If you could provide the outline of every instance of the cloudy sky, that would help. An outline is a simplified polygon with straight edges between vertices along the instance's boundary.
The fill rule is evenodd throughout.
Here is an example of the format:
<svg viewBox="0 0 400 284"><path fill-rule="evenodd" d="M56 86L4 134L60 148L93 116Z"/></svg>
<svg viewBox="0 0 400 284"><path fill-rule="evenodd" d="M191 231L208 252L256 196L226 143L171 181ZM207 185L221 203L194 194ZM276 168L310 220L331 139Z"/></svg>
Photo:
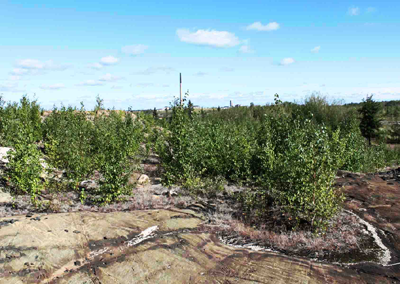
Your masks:
<svg viewBox="0 0 400 284"><path fill-rule="evenodd" d="M400 99L400 1L214 1L138 1L126 0L104 1L14 1L0 0L0 93L7 100L18 101L24 93L37 98L46 109L59 104L79 106L81 100L89 108L93 107L97 94L104 99L106 107L142 109L167 106L179 92L179 72L183 73L183 91L189 90L191 101L200 106L225 106L232 100L234 104L265 104L273 101L273 94L278 93L283 101L300 101L313 92L319 92L332 100L342 100L346 102L359 102L369 93L379 100Z"/></svg>

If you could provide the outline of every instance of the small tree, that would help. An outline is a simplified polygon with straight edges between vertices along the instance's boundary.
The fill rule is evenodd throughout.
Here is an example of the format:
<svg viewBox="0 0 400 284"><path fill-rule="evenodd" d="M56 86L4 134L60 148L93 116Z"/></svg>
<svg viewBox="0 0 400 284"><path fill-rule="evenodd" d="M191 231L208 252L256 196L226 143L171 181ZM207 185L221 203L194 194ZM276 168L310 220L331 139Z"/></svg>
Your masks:
<svg viewBox="0 0 400 284"><path fill-rule="evenodd" d="M94 109L95 113L97 114L99 110L103 110L104 109L104 105L103 104L104 100L99 97L101 96L97 95L96 98L96 105Z"/></svg>
<svg viewBox="0 0 400 284"><path fill-rule="evenodd" d="M379 116L378 116L381 109L381 105L373 100L372 95L367 97L367 99L362 101L362 108L358 110L362 116L360 124L360 128L362 135L368 139L369 145L371 145L371 138L377 137L377 132L381 126L381 122Z"/></svg>
<svg viewBox="0 0 400 284"><path fill-rule="evenodd" d="M190 99L187 106L187 111L190 118L192 118L192 115L194 110L194 106L192 102L191 101Z"/></svg>
<svg viewBox="0 0 400 284"><path fill-rule="evenodd" d="M153 113L153 117L156 121L158 118L158 113L156 108L154 107Z"/></svg>

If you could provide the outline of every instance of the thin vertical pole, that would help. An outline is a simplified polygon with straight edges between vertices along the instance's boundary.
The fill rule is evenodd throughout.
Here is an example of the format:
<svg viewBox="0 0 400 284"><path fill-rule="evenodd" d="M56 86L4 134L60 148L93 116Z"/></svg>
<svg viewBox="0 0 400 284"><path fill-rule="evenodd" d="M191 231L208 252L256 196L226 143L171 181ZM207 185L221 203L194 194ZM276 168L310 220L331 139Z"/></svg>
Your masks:
<svg viewBox="0 0 400 284"><path fill-rule="evenodd" d="M182 107L182 77L180 72L180 104Z"/></svg>

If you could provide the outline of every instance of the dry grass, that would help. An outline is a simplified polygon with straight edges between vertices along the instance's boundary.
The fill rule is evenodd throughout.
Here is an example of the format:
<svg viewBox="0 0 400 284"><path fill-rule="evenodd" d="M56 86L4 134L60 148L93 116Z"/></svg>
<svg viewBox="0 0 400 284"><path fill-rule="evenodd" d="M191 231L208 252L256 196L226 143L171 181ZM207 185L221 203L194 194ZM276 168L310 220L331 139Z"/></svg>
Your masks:
<svg viewBox="0 0 400 284"><path fill-rule="evenodd" d="M263 226L256 228L247 225L240 221L233 218L230 214L220 213L210 214L209 216L211 223L204 226L206 230L217 233L228 238L238 238L243 244L247 243L251 243L279 250L290 251L295 252L305 250L312 252L316 252L325 250L334 251L339 251L343 252L359 248L359 242L362 235L363 228L355 217L343 212L338 215L331 223L325 234L315 234L309 231L303 231L275 232Z"/></svg>

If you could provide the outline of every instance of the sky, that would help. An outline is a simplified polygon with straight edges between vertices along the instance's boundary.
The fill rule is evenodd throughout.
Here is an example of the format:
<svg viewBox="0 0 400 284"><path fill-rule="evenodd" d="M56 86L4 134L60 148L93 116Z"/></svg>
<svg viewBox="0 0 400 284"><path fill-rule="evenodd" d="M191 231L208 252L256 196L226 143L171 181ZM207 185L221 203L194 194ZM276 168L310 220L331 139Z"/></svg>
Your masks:
<svg viewBox="0 0 400 284"><path fill-rule="evenodd" d="M179 93L179 73L182 73L182 90L195 105L206 107L228 106L231 99L234 104L248 105L252 102L261 105L273 102L274 94L278 93L281 100L299 102L314 93L319 93L330 101L357 102L372 94L377 101L400 99L400 0L386 1L284 1L139 1L125 0L103 1L42 1L0 1L0 93L6 101L17 101L24 95L38 100L45 109L63 105L79 106L82 101L87 109L93 108L97 94L103 99L106 108L127 109L148 109L167 107Z"/></svg>

